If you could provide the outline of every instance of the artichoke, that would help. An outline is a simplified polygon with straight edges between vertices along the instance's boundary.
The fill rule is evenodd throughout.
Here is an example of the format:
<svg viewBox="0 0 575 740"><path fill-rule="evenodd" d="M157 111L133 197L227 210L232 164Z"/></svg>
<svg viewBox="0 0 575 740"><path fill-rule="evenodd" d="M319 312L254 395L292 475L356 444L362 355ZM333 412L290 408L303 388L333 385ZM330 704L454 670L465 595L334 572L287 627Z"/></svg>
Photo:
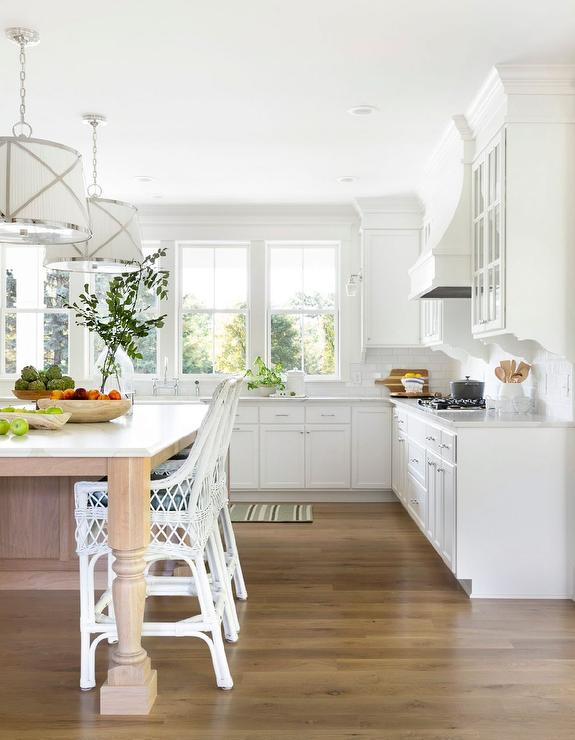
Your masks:
<svg viewBox="0 0 575 740"><path fill-rule="evenodd" d="M15 390L28 390L29 386L29 385L28 381L24 380L21 378L15 381Z"/></svg>
<svg viewBox="0 0 575 740"><path fill-rule="evenodd" d="M62 377L57 379L49 380L47 384L47 390L65 390L66 386Z"/></svg>
<svg viewBox="0 0 575 740"><path fill-rule="evenodd" d="M64 390L69 389L73 389L75 386L75 381L69 376L62 376L61 380L64 384L62 389Z"/></svg>
<svg viewBox="0 0 575 740"><path fill-rule="evenodd" d="M21 379L30 382L38 380L38 373L36 369L32 366L27 366L22 369L21 374Z"/></svg>
<svg viewBox="0 0 575 740"><path fill-rule="evenodd" d="M50 365L45 371L48 381L56 380L62 378L62 373L58 365Z"/></svg>
<svg viewBox="0 0 575 740"><path fill-rule="evenodd" d="M45 384L40 380L34 380L28 384L28 390L33 391L42 391L46 390Z"/></svg>
<svg viewBox="0 0 575 740"><path fill-rule="evenodd" d="M48 381L48 378L47 374L45 370L42 370L38 372L38 379L46 385Z"/></svg>

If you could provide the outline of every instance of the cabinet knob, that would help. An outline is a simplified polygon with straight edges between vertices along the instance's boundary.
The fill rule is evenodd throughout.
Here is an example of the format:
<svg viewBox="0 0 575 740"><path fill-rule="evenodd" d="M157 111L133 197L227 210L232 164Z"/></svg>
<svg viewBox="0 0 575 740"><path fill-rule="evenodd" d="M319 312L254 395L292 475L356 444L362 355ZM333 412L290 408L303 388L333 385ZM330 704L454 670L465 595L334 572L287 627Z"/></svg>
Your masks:
<svg viewBox="0 0 575 740"><path fill-rule="evenodd" d="M450 449L451 446L443 443L440 446L441 448L446 449Z"/></svg>
<svg viewBox="0 0 575 740"><path fill-rule="evenodd" d="M240 428L239 427L235 427L234 426L233 431L240 431Z"/></svg>
<svg viewBox="0 0 575 740"><path fill-rule="evenodd" d="M441 473L445 473L445 469L441 468L437 468L437 472Z"/></svg>
<svg viewBox="0 0 575 740"><path fill-rule="evenodd" d="M405 440L402 438L398 438L398 442L403 443Z"/></svg>
<svg viewBox="0 0 575 740"><path fill-rule="evenodd" d="M419 462L419 460L415 458L411 458L410 461L412 463L418 464Z"/></svg>
<svg viewBox="0 0 575 740"><path fill-rule="evenodd" d="M436 441L435 437L431 436L426 436L426 440L435 442Z"/></svg>

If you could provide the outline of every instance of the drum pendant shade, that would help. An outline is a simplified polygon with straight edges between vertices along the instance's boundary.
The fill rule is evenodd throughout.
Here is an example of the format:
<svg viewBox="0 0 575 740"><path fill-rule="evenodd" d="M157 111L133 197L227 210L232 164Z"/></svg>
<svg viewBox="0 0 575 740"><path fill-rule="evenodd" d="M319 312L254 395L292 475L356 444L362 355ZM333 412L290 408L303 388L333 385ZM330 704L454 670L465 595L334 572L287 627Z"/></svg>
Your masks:
<svg viewBox="0 0 575 740"><path fill-rule="evenodd" d="M125 264L143 261L136 207L132 204L116 200L93 197L88 199L88 206L93 236L90 241L68 245L46 247L45 266L52 269L74 272L119 273L139 270L139 264Z"/></svg>
<svg viewBox="0 0 575 740"><path fill-rule="evenodd" d="M66 146L45 140L22 137L0 137L0 242L24 245L67 244L89 240L91 235L80 153Z"/></svg>

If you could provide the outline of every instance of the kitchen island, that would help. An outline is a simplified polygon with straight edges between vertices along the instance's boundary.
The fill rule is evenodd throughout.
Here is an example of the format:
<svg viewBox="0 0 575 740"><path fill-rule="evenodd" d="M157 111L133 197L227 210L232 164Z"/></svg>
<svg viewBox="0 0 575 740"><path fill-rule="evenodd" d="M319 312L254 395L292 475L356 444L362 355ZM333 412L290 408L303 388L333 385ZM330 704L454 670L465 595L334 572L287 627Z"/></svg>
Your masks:
<svg viewBox="0 0 575 740"><path fill-rule="evenodd" d="M107 476L109 488L109 541L115 557L114 605L118 629L118 643L113 653L113 663L101 692L101 713L106 714L147 714L154 702L156 694L156 672L151 669L150 660L140 643L145 599L144 561L142 557L150 537L149 486L151 468L192 443L208 407L204 404L163 406L159 405L135 406L132 414L110 422L90 424L68 424L58 431L32 430L24 437L0 436L0 567L18 569L18 563L34 564L41 570L42 563L48 561L55 571L57 563L64 562L67 568L74 567L73 496L73 481Z"/></svg>

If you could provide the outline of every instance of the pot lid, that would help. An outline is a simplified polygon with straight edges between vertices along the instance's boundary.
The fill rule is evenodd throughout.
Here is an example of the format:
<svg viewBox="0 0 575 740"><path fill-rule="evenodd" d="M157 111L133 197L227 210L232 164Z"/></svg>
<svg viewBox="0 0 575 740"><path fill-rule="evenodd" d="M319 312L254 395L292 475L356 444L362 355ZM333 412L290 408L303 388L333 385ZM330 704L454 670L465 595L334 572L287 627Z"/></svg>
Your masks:
<svg viewBox="0 0 575 740"><path fill-rule="evenodd" d="M450 382L463 384L466 385L472 385L481 384L484 382L482 381L470 379L470 376L465 376L465 379L456 380Z"/></svg>

